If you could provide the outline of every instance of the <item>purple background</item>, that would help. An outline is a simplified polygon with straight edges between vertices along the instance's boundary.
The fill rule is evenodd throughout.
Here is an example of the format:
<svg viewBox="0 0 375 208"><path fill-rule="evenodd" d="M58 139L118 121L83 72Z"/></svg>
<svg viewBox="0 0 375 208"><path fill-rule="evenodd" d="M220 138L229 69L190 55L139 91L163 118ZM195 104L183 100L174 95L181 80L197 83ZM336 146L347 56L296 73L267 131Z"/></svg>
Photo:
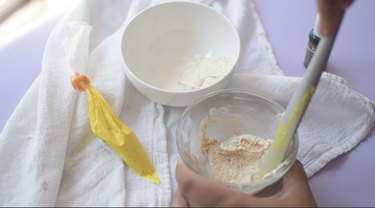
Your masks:
<svg viewBox="0 0 375 208"><path fill-rule="evenodd" d="M375 11L375 1L367 0L358 0L347 10L330 57L327 71L341 76L347 80L353 89L375 101ZM353 150L335 159L310 179L310 185L319 206L375 206L375 180L374 176L375 170L375 128L373 128L368 137ZM255 0L256 6L280 66L287 76L303 76L305 70L303 63L309 29L313 27L316 15L316 6L314 1L285 0L281 1L271 0Z"/></svg>
<svg viewBox="0 0 375 208"><path fill-rule="evenodd" d="M341 76L345 78L353 89L375 101L375 11L375 1L367 0L357 0L349 9L345 16L328 64L328 71ZM332 161L318 173L310 179L310 185L319 206L375 206L375 180L373 176L375 172L375 128L373 128L368 137L354 149ZM273 0L255 0L255 4L273 47L279 64L287 76L303 76L305 69L303 65L303 61L306 48L308 32L313 26L316 14L315 1L285 0L281 1ZM8 44L0 48L0 62L1 66L0 85L0 94L2 98L0 104L0 129L2 129L20 100L40 71L43 52L48 37L58 19L52 19Z"/></svg>

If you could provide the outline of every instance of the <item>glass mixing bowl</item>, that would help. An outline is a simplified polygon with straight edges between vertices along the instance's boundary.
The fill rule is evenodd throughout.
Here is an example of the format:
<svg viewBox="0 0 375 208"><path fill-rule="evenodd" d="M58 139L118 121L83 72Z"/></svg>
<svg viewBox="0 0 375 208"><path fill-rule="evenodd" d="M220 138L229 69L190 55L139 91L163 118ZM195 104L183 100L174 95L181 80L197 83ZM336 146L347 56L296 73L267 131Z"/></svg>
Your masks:
<svg viewBox="0 0 375 208"><path fill-rule="evenodd" d="M271 193L269 189L277 183L291 167L296 159L298 148L298 137L296 132L290 143L281 165L268 177L248 183L239 185L226 183L218 180L213 177L209 161L207 155L204 155L201 150L202 132L201 124L203 120L207 120L206 136L221 141L225 141L234 135L247 134L255 135L265 139L275 139L276 132L284 111L283 107L277 103L260 95L247 91L232 89L228 89L218 91L208 94L187 107L180 119L177 125L177 145L180 156L188 168L200 175L225 186L247 193L259 195L266 190Z"/></svg>

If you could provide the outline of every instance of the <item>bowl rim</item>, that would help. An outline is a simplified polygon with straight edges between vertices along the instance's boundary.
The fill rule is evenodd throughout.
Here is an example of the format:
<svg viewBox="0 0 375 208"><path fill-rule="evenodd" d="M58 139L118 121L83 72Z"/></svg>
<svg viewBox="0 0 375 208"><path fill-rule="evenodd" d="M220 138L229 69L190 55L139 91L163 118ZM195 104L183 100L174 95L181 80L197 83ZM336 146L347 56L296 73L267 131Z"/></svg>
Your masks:
<svg viewBox="0 0 375 208"><path fill-rule="evenodd" d="M125 26L121 32L120 51L122 62L125 67L125 75L130 76L139 83L153 90L166 93L179 94L188 94L208 90L224 80L233 73L235 66L239 60L241 49L241 43L240 38L238 32L231 21L222 13L216 10L212 7L203 3L184 0L179 0L175 1L165 2L150 6L142 10L132 17ZM207 9L215 14L223 20L228 25L235 36L235 42L238 47L235 53L235 60L231 68L228 73L227 73L220 79L216 82L206 87L198 89L190 90L170 90L158 87L150 84L145 81L134 74L132 70L129 67L125 59L123 48L125 36L129 25L137 18L152 9L171 4L187 4L201 7Z"/></svg>
<svg viewBox="0 0 375 208"><path fill-rule="evenodd" d="M291 161L280 168L275 169L274 177L268 177L248 183L239 185L240 184L232 184L223 182L212 177L207 177L207 175L201 174L201 172L191 165L181 152L184 152L181 150L182 146L180 136L182 122L188 112L199 104L207 99L211 98L218 95L228 93L239 93L257 97L268 102L273 105L280 109L285 111L285 108L281 106L278 102L268 98L263 94L255 91L235 88L224 89L215 91L207 94L196 100L186 108L180 117L177 123L176 130L176 143L178 151L180 157L188 168L195 173L211 181L221 184L226 187L227 187L243 192L247 193L254 194L258 193L280 180L290 169L293 165L296 160L297 155L299 147L299 139L297 131L294 133L293 140L292 138L293 143L289 145L288 149L293 148L284 158L280 164L286 161Z"/></svg>

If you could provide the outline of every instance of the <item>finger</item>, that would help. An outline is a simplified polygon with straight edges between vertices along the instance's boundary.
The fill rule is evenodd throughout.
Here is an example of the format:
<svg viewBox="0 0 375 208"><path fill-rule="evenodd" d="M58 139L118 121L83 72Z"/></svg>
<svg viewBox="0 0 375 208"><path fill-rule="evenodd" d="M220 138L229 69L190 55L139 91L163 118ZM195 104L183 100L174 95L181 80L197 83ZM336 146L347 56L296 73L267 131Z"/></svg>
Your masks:
<svg viewBox="0 0 375 208"><path fill-rule="evenodd" d="M341 0L341 6L343 10L344 8L344 10L348 8L353 2L353 0Z"/></svg>
<svg viewBox="0 0 375 208"><path fill-rule="evenodd" d="M193 206L195 205L200 206L210 206L215 204L217 200L221 198L226 196L220 191L221 188L200 176L196 174L191 171L180 161L179 161L176 168L176 180L179 186L181 192L183 196L187 199L189 204ZM213 190L217 190L216 192ZM225 190L222 191L225 192Z"/></svg>
<svg viewBox="0 0 375 208"><path fill-rule="evenodd" d="M291 199L296 198L295 202L294 200L295 205L302 206L316 206L316 204L313 196L308 184L308 179L303 167L303 165L297 160L293 165L291 169L288 172L283 178L283 188L281 192L277 195L282 199Z"/></svg>
<svg viewBox="0 0 375 208"><path fill-rule="evenodd" d="M181 162L178 162L176 169L176 180L179 185L181 193L186 199L190 206L259 206L263 204L263 199L259 199L250 195L239 192L225 187L221 185L215 183L203 177L196 174L190 170Z"/></svg>
<svg viewBox="0 0 375 208"><path fill-rule="evenodd" d="M319 29L318 27L319 33L323 36L327 36L331 35L337 30L340 23L340 20L344 10L342 5L340 1L330 0L331 1L323 0L317 0L317 5L320 17L319 24Z"/></svg>
<svg viewBox="0 0 375 208"><path fill-rule="evenodd" d="M306 185L308 185L307 180L308 180L302 164L297 159L291 168L285 176L284 175L283 182L286 186L287 185L298 183Z"/></svg>
<svg viewBox="0 0 375 208"><path fill-rule="evenodd" d="M189 205L185 198L184 197L179 190L174 194L174 195L171 202L171 207L189 207Z"/></svg>

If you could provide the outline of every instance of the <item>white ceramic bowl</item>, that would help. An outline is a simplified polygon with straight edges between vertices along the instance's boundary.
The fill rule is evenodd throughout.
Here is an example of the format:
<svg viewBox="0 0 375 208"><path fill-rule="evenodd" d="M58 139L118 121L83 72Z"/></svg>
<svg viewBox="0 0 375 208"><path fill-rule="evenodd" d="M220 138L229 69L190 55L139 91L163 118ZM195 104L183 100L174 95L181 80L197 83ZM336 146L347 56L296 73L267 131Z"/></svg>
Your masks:
<svg viewBox="0 0 375 208"><path fill-rule="evenodd" d="M186 106L192 103L196 99L208 93L225 87L229 81L240 52L240 40L237 32L231 23L220 13L208 6L202 4L190 2L179 1L160 4L146 9L135 16L126 27L123 33L121 45L121 50L125 66L125 72L128 78L135 87L139 91L150 99L165 105L176 106ZM228 69L226 74L215 83L200 89L183 89L179 83L181 76L186 68L197 56L206 57L217 57L232 56L231 63L227 65Z"/></svg>

